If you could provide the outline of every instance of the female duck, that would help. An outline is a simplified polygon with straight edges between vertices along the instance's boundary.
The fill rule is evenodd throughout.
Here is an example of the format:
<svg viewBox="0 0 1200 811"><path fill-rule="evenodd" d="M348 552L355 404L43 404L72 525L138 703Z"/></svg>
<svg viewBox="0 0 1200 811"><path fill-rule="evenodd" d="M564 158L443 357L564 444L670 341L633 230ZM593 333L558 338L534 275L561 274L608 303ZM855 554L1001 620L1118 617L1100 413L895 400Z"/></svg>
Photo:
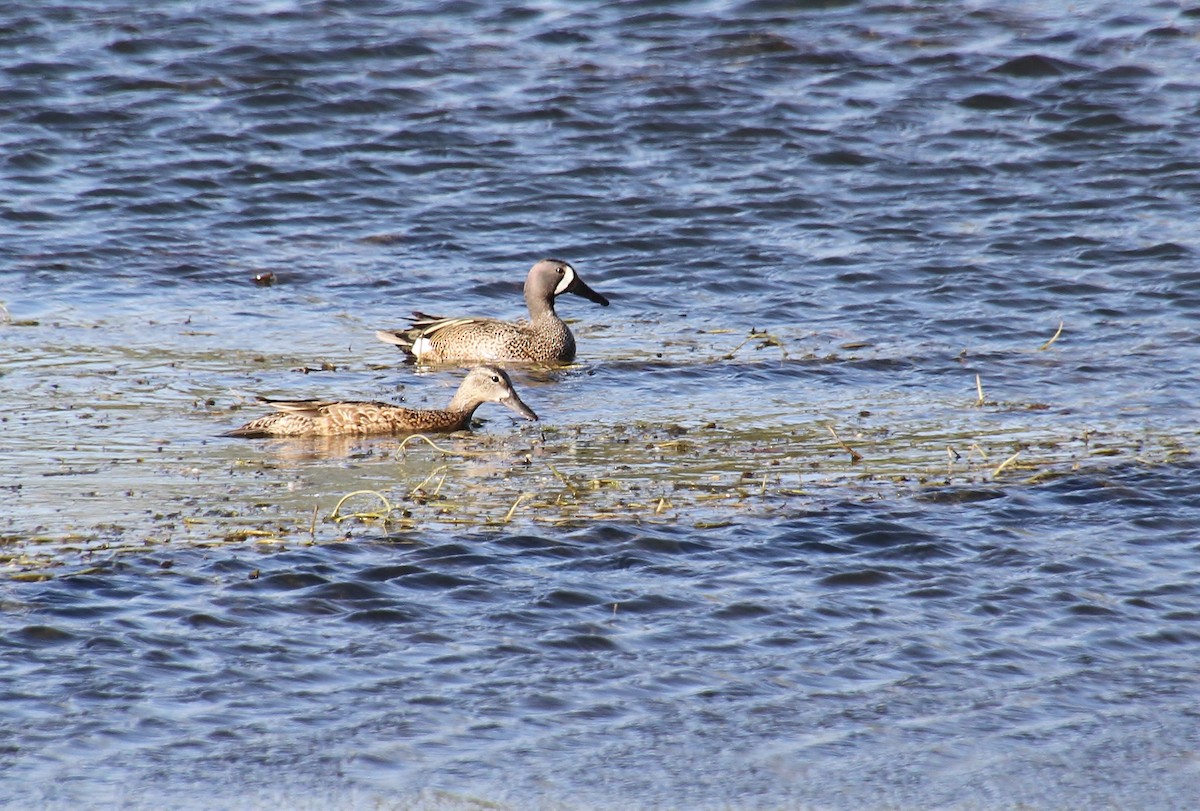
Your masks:
<svg viewBox="0 0 1200 811"><path fill-rule="evenodd" d="M379 402L302 400L298 401L265 400L278 412L257 419L224 435L233 437L254 438L282 436L297 437L448 432L468 429L475 410L485 402L499 402L527 419L538 420L537 416L517 395L507 374L501 369L483 366L471 370L446 409L418 410Z"/></svg>

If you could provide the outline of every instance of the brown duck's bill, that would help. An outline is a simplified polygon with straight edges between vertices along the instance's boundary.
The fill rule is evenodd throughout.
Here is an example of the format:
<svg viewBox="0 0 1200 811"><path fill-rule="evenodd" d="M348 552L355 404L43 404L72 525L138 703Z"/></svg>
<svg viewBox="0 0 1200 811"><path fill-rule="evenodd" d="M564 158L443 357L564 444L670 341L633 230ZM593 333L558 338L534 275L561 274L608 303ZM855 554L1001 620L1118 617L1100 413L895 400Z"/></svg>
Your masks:
<svg viewBox="0 0 1200 811"><path fill-rule="evenodd" d="M573 281L566 291L585 298L596 303L606 307L610 304L607 298L591 289L577 274Z"/></svg>
<svg viewBox="0 0 1200 811"><path fill-rule="evenodd" d="M514 392L508 395L499 401L508 408L527 419L537 421L538 417Z"/></svg>

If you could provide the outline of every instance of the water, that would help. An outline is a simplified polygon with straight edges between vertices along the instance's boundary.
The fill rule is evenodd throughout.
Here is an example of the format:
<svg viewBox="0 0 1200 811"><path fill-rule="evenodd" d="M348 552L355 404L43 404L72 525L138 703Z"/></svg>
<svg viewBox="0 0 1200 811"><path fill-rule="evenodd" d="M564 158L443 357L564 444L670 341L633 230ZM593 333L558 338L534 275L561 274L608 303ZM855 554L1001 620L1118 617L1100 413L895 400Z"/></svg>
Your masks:
<svg viewBox="0 0 1200 811"><path fill-rule="evenodd" d="M1200 14L1176 3L961 3L448 3L415 11L403 3L68 2L0 8L0 380L6 407L0 418L0 692L0 803L13 807L781 808L1190 808L1199 784L1196 410L1200 307L1195 50ZM446 403L461 373L408 368L372 331L403 325L410 309L519 317L523 273L540 256L564 256L613 307L562 299L581 349L576 366L513 373L539 425L485 407L477 432L424 445L390 438L336 442L238 442L217 435L261 413L253 394Z"/></svg>

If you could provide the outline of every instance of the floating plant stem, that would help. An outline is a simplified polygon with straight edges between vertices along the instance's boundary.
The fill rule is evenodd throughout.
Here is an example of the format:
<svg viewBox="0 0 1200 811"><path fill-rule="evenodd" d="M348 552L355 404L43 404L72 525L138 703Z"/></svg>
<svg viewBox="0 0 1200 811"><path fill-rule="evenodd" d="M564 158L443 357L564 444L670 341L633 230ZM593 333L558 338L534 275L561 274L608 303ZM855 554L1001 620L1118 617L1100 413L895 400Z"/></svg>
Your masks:
<svg viewBox="0 0 1200 811"><path fill-rule="evenodd" d="M338 501L330 515L329 519L339 523L344 520L351 518L357 518L361 520L382 520L386 523L388 515L392 512L393 508L388 499L381 492L374 490L357 490L345 495ZM365 513L361 512L343 515L340 512L342 506L351 498L360 495L375 495L384 505L384 513Z"/></svg>
<svg viewBox="0 0 1200 811"><path fill-rule="evenodd" d="M420 491L436 476L440 473L447 470L448 465L442 465L432 470L434 471L420 483L410 490L410 496L415 494ZM440 491L441 483L440 481L438 487L432 495L436 496L438 491ZM442 481L444 482L444 475Z"/></svg>
<svg viewBox="0 0 1200 811"><path fill-rule="evenodd" d="M411 434L402 441L397 449L398 452L403 452L411 440L420 440L425 442L435 450L444 455L450 456L473 457L483 457L503 452L501 451L474 451L454 450L442 447L436 443L427 436L423 434Z"/></svg>
<svg viewBox="0 0 1200 811"><path fill-rule="evenodd" d="M762 349L773 346L779 348L782 354L781 361L786 361L789 356L785 345L783 341L766 330L759 331L752 328L748 336L735 347L719 359L722 360L732 360L738 351L751 342L757 340L761 341L755 349Z"/></svg>
<svg viewBox="0 0 1200 811"><path fill-rule="evenodd" d="M572 496L578 496L578 489L551 463L547 462L547 466L550 470L563 484L571 492Z"/></svg>
<svg viewBox="0 0 1200 811"><path fill-rule="evenodd" d="M977 400L975 404L976 407L981 407L986 404L981 382L981 378L979 374L976 374L975 378L977 393Z"/></svg>
<svg viewBox="0 0 1200 811"><path fill-rule="evenodd" d="M502 523L506 524L510 522L518 507L524 500L532 496L532 493L521 493L514 502L502 520Z"/></svg>
<svg viewBox="0 0 1200 811"><path fill-rule="evenodd" d="M253 538L261 539L268 538L272 540L276 540L276 533L268 530L263 530L244 528L239 528L226 533L225 539L228 541L238 541Z"/></svg>
<svg viewBox="0 0 1200 811"><path fill-rule="evenodd" d="M827 425L826 427L841 448L850 454L852 464L862 461L862 456L842 440L832 425Z"/></svg>
<svg viewBox="0 0 1200 811"><path fill-rule="evenodd" d="M1060 336L1063 330L1065 321L1061 320L1056 332L1051 338L1039 347L1038 351L1043 351L1049 348Z"/></svg>
<svg viewBox="0 0 1200 811"><path fill-rule="evenodd" d="M1020 455L1022 451L1018 451L1011 456L999 465L992 473L992 477L995 478L999 476L1001 472L1014 463Z"/></svg>

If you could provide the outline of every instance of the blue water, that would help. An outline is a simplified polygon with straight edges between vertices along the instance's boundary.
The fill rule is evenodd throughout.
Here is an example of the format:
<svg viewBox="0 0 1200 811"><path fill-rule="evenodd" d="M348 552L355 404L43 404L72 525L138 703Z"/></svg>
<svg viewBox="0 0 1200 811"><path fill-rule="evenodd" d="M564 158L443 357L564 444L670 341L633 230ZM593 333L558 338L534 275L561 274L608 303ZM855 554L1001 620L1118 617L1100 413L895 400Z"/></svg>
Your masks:
<svg viewBox="0 0 1200 811"><path fill-rule="evenodd" d="M220 807L528 809L1189 808L1197 802L1200 496L1195 459L1200 300L1196 11L1180 4L665 2L491 4L115 2L68 1L0 9L0 690L0 805L16 808ZM512 373L539 425L485 407L474 435L445 438L441 451L390 438L333 443L236 442L217 435L263 412L254 394L445 404L462 373L411 368L373 330L403 326L411 310L520 317L523 274L543 255L567 258L612 307L561 298L580 347L576 366ZM363 489L342 512L393 506L387 522L330 518L341 497Z"/></svg>

